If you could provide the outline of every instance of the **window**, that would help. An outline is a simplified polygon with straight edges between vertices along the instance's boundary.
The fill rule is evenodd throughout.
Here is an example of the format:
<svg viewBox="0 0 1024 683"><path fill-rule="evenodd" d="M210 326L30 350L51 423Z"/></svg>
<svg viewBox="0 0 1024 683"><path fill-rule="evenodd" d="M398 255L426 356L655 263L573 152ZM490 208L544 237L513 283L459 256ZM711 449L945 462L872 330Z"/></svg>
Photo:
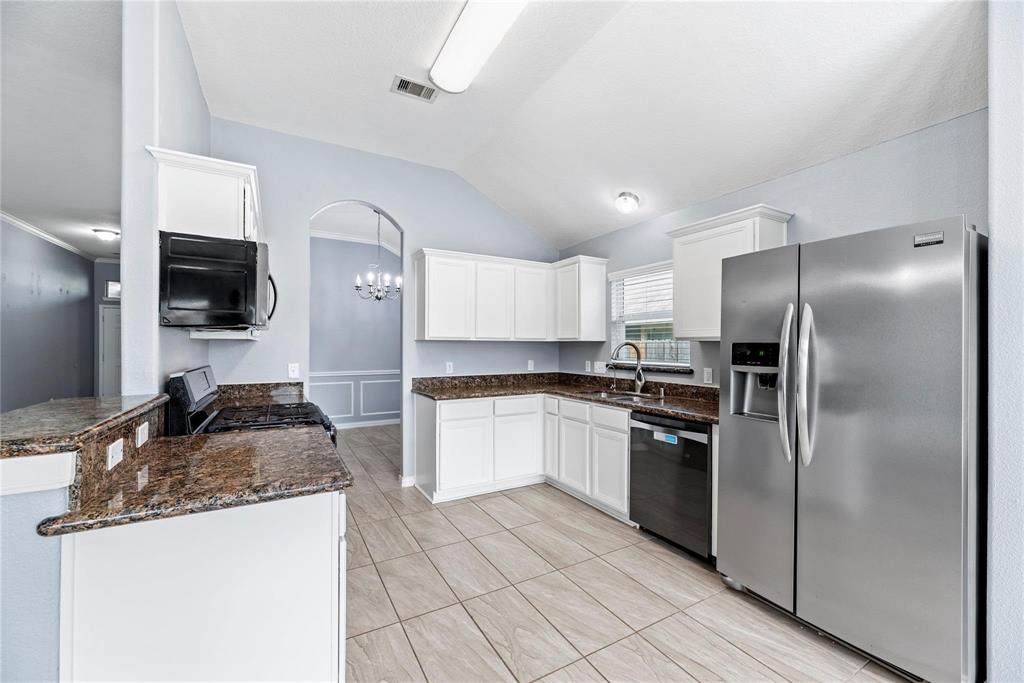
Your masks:
<svg viewBox="0 0 1024 683"><path fill-rule="evenodd" d="M120 281L108 280L105 283L104 298L108 300L120 300L121 296L121 285Z"/></svg>
<svg viewBox="0 0 1024 683"><path fill-rule="evenodd" d="M642 360L646 364L660 364L690 367L690 349L688 341L678 341L673 338L672 325L672 307L673 293L671 263L663 267L653 268L643 273L612 280L611 285L612 317L612 328L611 335L613 347L624 341L634 341L641 349ZM635 359L635 353L627 346L619 354L620 359Z"/></svg>

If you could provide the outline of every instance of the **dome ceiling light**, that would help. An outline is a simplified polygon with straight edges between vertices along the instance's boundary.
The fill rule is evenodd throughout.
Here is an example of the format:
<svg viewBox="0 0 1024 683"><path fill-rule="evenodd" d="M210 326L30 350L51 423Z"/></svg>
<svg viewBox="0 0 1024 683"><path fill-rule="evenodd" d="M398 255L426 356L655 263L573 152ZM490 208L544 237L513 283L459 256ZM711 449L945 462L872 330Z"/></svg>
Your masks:
<svg viewBox="0 0 1024 683"><path fill-rule="evenodd" d="M639 206L639 197L635 193L629 192L621 192L615 200L615 206L618 211L623 214L630 214L636 211Z"/></svg>

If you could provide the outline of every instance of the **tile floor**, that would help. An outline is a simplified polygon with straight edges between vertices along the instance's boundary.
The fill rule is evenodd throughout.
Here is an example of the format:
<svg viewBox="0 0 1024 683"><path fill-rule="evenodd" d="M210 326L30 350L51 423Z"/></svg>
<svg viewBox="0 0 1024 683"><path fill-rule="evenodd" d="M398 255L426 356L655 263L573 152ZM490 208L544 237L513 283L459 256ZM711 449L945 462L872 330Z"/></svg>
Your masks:
<svg viewBox="0 0 1024 683"><path fill-rule="evenodd" d="M347 680L353 683L380 681L482 682L487 681L855 681L859 683L899 680L882 668L747 597L726 589L713 571L676 550L605 515L554 488L543 484L433 506L414 488L400 488L400 427L389 426L339 431L339 453L356 478L348 493Z"/></svg>

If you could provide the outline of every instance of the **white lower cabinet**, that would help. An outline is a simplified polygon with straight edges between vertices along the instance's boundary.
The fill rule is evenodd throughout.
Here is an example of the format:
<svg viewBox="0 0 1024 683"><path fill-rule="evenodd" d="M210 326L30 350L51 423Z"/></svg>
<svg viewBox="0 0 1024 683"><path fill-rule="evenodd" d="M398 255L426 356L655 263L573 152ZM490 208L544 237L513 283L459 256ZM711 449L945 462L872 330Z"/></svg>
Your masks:
<svg viewBox="0 0 1024 683"><path fill-rule="evenodd" d="M493 447L493 417L441 421L438 431L439 458L438 477L439 488L447 489L486 484L493 480L494 472Z"/></svg>
<svg viewBox="0 0 1024 683"><path fill-rule="evenodd" d="M414 439L416 446L416 486L434 503L546 481L621 519L628 520L629 462L629 411L575 400L536 395L499 398L440 401L417 395L415 400Z"/></svg>
<svg viewBox="0 0 1024 683"><path fill-rule="evenodd" d="M623 514L628 514L629 438L629 434L604 427L594 426L591 428L590 459L592 464L590 496L599 502Z"/></svg>
<svg viewBox="0 0 1024 683"><path fill-rule="evenodd" d="M590 467L589 446L589 439L590 425L567 417L559 417L559 428L558 481L563 484L585 495L589 495L589 471Z"/></svg>
<svg viewBox="0 0 1024 683"><path fill-rule="evenodd" d="M542 420L539 411L527 414L496 416L494 420L494 481L500 481L535 475L542 471Z"/></svg>
<svg viewBox="0 0 1024 683"><path fill-rule="evenodd" d="M558 418L557 414L544 413L544 473L546 477L554 478L558 476Z"/></svg>

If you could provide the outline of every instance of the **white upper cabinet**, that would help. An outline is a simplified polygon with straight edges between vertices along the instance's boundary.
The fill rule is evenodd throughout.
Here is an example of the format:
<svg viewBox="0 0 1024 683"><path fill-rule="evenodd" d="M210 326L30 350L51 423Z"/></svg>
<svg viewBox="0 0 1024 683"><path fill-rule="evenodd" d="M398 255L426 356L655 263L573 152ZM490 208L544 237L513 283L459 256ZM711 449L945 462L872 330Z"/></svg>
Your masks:
<svg viewBox="0 0 1024 683"><path fill-rule="evenodd" d="M514 267L508 264L493 262L478 262L476 266L476 297L475 338L482 339L508 340L513 336L514 290Z"/></svg>
<svg viewBox="0 0 1024 683"><path fill-rule="evenodd" d="M424 319L426 326L426 337L432 339L464 339L472 337L475 331L475 277L476 265L473 261L463 258L452 258L439 256L427 260L425 264L425 287L419 287L419 273L417 273L418 297L420 291L441 293L441 296L427 297Z"/></svg>
<svg viewBox="0 0 1024 683"><path fill-rule="evenodd" d="M556 270L556 323L557 331L556 336L560 339L574 339L580 336L579 263L573 263L561 267Z"/></svg>
<svg viewBox="0 0 1024 683"><path fill-rule="evenodd" d="M782 246L786 243L787 223L792 214L761 204L681 227L667 233L673 240L673 331L676 338L703 340L715 340L721 337L721 276L723 259L755 251Z"/></svg>
<svg viewBox="0 0 1024 683"><path fill-rule="evenodd" d="M607 334L607 302L606 259L578 256L552 264L431 249L423 249L415 255L416 339L421 340L604 341Z"/></svg>
<svg viewBox="0 0 1024 683"><path fill-rule="evenodd" d="M255 166L154 147L146 147L158 163L157 182L157 228L165 231L253 241L258 239L260 224L260 210L257 172Z"/></svg>
<svg viewBox="0 0 1024 683"><path fill-rule="evenodd" d="M549 295L552 276L550 267L515 266L514 336L518 339L529 340L546 340L551 336L550 327L550 312L554 306Z"/></svg>

